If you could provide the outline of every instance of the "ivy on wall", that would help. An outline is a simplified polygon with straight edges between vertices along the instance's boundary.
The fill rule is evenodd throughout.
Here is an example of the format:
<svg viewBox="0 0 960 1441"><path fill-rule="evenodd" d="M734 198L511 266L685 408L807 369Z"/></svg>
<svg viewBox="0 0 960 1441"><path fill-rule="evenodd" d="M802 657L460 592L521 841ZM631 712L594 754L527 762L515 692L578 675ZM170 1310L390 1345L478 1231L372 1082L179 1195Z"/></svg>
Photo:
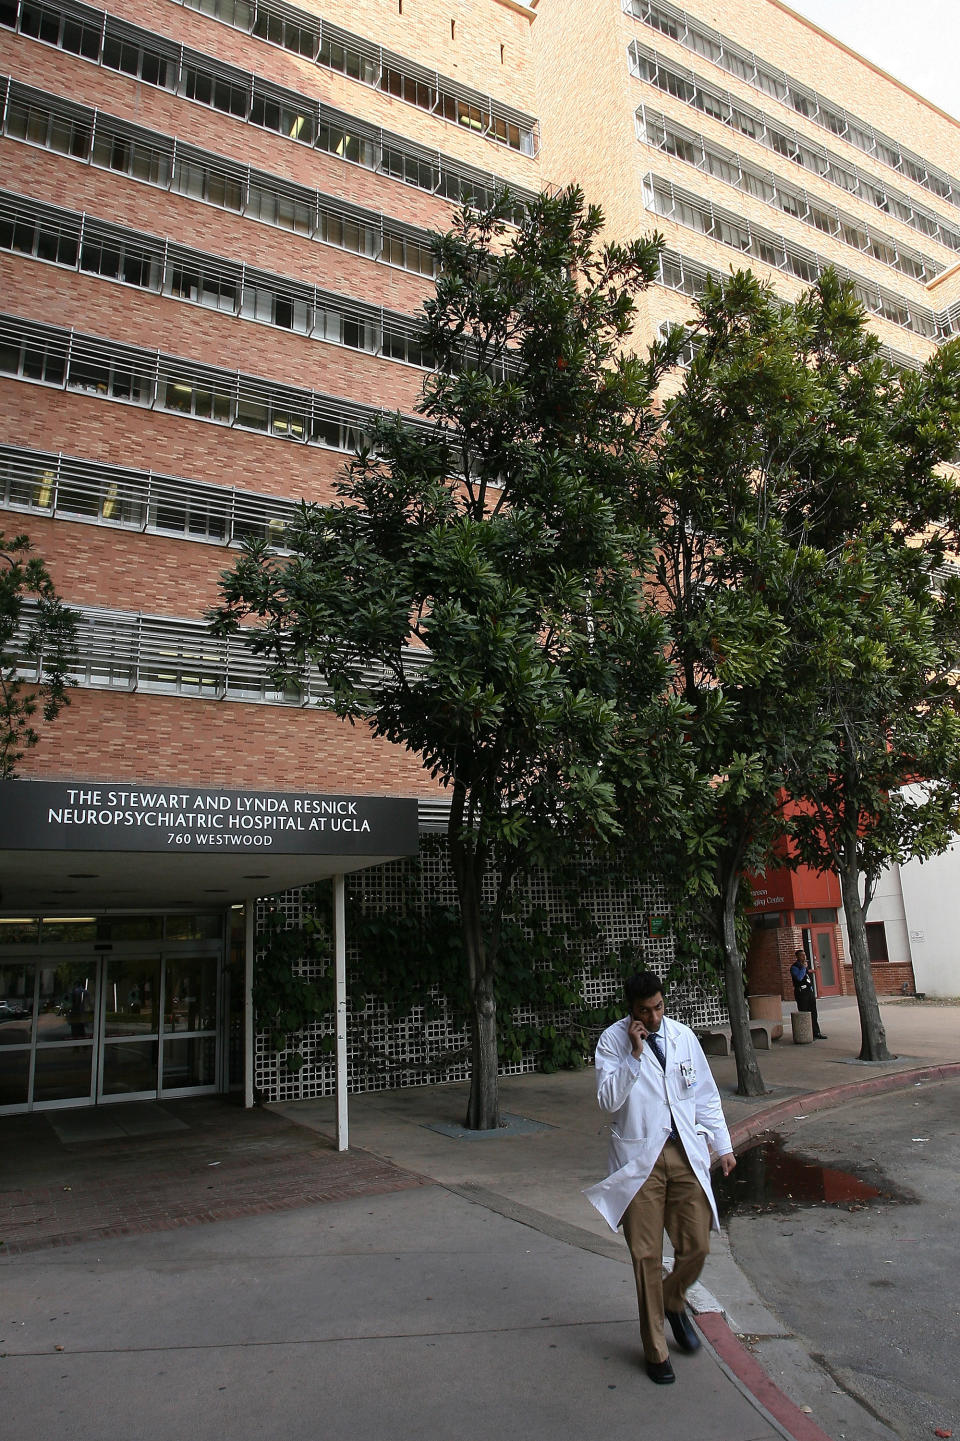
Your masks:
<svg viewBox="0 0 960 1441"><path fill-rule="evenodd" d="M317 886L314 909L306 915L302 927L289 927L281 913L274 909L268 910L257 937L252 992L255 1028L266 1035L271 1049L284 1055L285 1067L293 1073L301 1069L307 1061L297 1043L301 1034L334 1008L334 984L329 921L322 909L322 887ZM305 962L313 962L309 969L320 978L311 982L301 973Z"/></svg>
<svg viewBox="0 0 960 1441"><path fill-rule="evenodd" d="M583 1067L601 1030L624 1012L619 987L604 1005L591 1004L586 996L609 988L610 979L650 965L641 942L623 944L611 953L588 899L594 891L629 887L629 880L577 861L550 871L551 906L537 899L535 886L516 885L509 913L504 917L497 999L500 1057L507 1066L532 1058L542 1072ZM454 907L427 896L419 863L405 866L400 894L389 907L374 907L347 878L348 1002L351 1059L369 1075L390 1084L393 1071L408 1071L408 1062L392 1060L382 1042L384 1013L389 1025L422 1031L436 1021L448 1024L456 1046L439 1054L424 1068L438 1075L466 1058L469 1008L458 916ZM268 911L257 941L254 987L255 1022L290 1073L303 1069L312 1045L314 1060L334 1050L331 1017L334 1007L331 886L324 882L305 890L302 923L293 927L278 910ZM666 984L682 978L684 992L715 996L720 985L702 941L681 924L675 937L675 960L662 976Z"/></svg>

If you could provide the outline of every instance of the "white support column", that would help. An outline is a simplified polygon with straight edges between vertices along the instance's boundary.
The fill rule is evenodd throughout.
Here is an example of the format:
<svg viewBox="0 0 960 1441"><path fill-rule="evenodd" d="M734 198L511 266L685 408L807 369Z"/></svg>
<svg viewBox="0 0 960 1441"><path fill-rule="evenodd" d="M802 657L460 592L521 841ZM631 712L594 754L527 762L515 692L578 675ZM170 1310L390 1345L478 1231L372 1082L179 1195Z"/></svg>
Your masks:
<svg viewBox="0 0 960 1441"><path fill-rule="evenodd" d="M254 964L256 899L250 898L245 903L244 1016L243 1025L244 1047L244 1106L251 1109L254 1105L254 1030L252 993Z"/></svg>
<svg viewBox="0 0 960 1441"><path fill-rule="evenodd" d="M335 973L336 1074L336 1099L337 1105L336 1136L338 1152L348 1150L347 1048L346 946L345 941L345 884L343 874L333 875L333 918Z"/></svg>

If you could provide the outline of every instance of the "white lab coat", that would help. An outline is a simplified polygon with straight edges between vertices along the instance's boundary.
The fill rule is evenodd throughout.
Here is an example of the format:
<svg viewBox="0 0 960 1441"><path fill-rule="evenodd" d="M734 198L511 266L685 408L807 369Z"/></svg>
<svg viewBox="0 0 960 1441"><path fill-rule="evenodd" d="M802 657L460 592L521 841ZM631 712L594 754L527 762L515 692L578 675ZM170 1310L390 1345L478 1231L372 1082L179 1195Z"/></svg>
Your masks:
<svg viewBox="0 0 960 1441"><path fill-rule="evenodd" d="M608 1176L583 1192L615 1231L627 1207L647 1179L671 1131L671 1112L685 1152L710 1204L713 1230L720 1227L710 1180L711 1151L717 1157L733 1150L718 1090L699 1042L690 1027L664 1016L660 1028L667 1068L663 1070L647 1042L639 1059L633 1056L626 1017L604 1030L596 1049L598 1102L611 1117Z"/></svg>

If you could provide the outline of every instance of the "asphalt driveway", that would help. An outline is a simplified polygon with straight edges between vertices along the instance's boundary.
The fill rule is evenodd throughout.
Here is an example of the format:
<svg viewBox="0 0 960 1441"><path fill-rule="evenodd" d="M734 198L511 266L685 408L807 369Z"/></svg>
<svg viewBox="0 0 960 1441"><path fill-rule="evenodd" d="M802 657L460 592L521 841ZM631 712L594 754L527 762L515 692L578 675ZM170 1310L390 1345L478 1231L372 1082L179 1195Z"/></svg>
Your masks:
<svg viewBox="0 0 960 1441"><path fill-rule="evenodd" d="M732 1215L727 1222L733 1256L772 1310L841 1386L877 1413L906 1441L921 1441L939 1434L960 1435L960 1370L957 1365L957 1338L960 1333L960 1252L956 1243L960 1219L960 1083L948 1082L915 1086L814 1116L782 1128L788 1149L858 1173L879 1187L917 1198L862 1204L857 1202Z"/></svg>

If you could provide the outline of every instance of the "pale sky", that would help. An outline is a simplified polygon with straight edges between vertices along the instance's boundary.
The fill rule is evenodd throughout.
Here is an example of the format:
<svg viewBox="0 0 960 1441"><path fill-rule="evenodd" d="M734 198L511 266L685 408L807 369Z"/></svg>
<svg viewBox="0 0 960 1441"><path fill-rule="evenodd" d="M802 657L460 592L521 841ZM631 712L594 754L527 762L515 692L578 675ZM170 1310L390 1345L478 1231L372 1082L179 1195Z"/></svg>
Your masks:
<svg viewBox="0 0 960 1441"><path fill-rule="evenodd" d="M955 117L960 119L960 0L862 0L785 0L786 4Z"/></svg>

